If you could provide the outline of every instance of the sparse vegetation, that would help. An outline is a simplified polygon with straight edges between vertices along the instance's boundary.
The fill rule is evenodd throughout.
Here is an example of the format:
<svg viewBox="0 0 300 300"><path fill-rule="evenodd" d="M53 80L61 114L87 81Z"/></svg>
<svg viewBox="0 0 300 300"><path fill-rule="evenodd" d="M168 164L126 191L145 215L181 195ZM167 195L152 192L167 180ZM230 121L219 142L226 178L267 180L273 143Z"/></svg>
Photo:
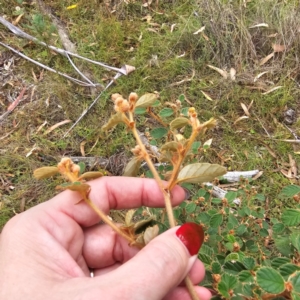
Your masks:
<svg viewBox="0 0 300 300"><path fill-rule="evenodd" d="M25 87L25 93L17 107L0 120L0 228L14 215L52 197L56 181L37 182L32 176L33 170L44 165L55 165L64 156L74 156L103 157L109 161L107 172L116 175L122 174L125 162L131 158L130 150L135 143L131 135L126 133L122 125L104 137L100 129L109 119L114 107L109 95L116 93L127 95L132 91L142 94L157 91L163 106L152 108L157 114L179 99L183 109L194 106L199 113L200 122L213 117L219 121L217 127L208 134L213 143L206 149L199 146L194 158L198 161L221 164L231 171L244 171L257 169L263 172L261 176L242 187L223 183L225 189L242 195L246 190L255 191L265 198L251 200L251 209L257 213L265 211L258 219L262 220L263 228L280 223L284 209L299 209L299 202L279 195L283 188L291 184L299 185L300 121L299 64L300 42L300 6L297 0L285 1L281 0L223 1L219 0L167 1L77 1L77 7L67 9L74 4L69 1L42 1L47 10L41 9L40 1L32 2L2 0L0 15L26 32L54 46L62 48L61 40L50 13L61 22L80 55L118 67L126 64L135 66L136 70L128 76L122 76L105 92L93 108L65 138L64 135L71 123L66 124L46 133L50 127L64 120L75 121L99 93L97 89L83 87L70 82L58 75L46 71L22 59L0 46L0 116L4 114ZM1 41L40 62L74 77L78 76L67 59L42 46L17 37L0 23ZM217 200L208 203L199 201L199 197L208 198L206 187L190 186L193 201L178 208L178 220L185 221L194 220L202 222L208 231L215 233L207 215L211 215L222 206ZM105 85L110 81L114 74L103 68L74 59L75 64L90 78ZM161 145L160 137L151 136L152 130L163 126L147 114L138 114L137 125L139 131L149 133L150 143ZM224 272L225 261L217 263L215 255L219 248L208 241L207 247L214 248L214 255L207 254L214 260L206 263L209 276L220 266ZM277 256L293 257L280 249L272 246L262 253L270 263ZM222 232L228 234L229 220L224 216ZM256 266L262 263L261 257L248 249L254 257ZM243 232L239 236L245 243L251 232ZM293 234L288 223L284 230L277 233ZM160 115L165 122L169 122L167 109ZM99 171L103 165L90 165L89 170ZM232 252L231 248L225 243L220 250ZM228 297L226 287L222 296L228 299L241 299ZM260 244L264 243L266 236L262 235L258 239ZM234 242L231 236L226 236L227 243ZM254 295L259 298L262 294L255 291ZM294 246L293 250L299 253L299 249ZM200 138L201 146L206 141ZM189 210L185 209L185 205L190 205Z"/></svg>

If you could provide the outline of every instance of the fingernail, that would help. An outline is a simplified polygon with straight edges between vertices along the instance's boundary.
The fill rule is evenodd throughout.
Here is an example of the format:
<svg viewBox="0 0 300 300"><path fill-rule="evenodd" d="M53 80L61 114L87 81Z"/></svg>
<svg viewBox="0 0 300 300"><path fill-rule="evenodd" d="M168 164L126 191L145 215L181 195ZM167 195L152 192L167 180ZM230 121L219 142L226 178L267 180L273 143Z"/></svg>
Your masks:
<svg viewBox="0 0 300 300"><path fill-rule="evenodd" d="M183 200L188 200L190 197L190 191L187 189L182 187L185 192L185 199Z"/></svg>
<svg viewBox="0 0 300 300"><path fill-rule="evenodd" d="M195 223L190 222L182 225L176 232L177 236L186 247L190 254L192 256L197 254L204 240L204 234L203 230L201 226Z"/></svg>

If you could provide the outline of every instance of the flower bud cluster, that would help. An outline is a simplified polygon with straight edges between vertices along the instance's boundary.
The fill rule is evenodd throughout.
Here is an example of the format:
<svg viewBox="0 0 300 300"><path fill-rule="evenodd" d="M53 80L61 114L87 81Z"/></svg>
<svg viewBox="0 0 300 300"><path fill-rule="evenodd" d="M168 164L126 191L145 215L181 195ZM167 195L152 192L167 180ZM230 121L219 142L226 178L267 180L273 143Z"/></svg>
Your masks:
<svg viewBox="0 0 300 300"><path fill-rule="evenodd" d="M135 148L131 149L131 151L135 156L139 156L141 153L141 149L139 145L136 145Z"/></svg>
<svg viewBox="0 0 300 300"><path fill-rule="evenodd" d="M114 109L117 113L118 112L124 113L129 111L130 105L128 101L126 100L121 96L119 97L117 97L114 102L115 106L114 104Z"/></svg>
<svg viewBox="0 0 300 300"><path fill-rule="evenodd" d="M135 93L131 93L129 96L129 100L124 99L120 94L116 93L117 94L112 94L111 98L115 105L114 104L114 109L117 113L118 112L124 113L129 111L133 111L135 104L138 99L138 95Z"/></svg>
<svg viewBox="0 0 300 300"><path fill-rule="evenodd" d="M73 174L70 176L76 178L79 176L80 170L80 166L74 163L70 158L66 157L65 157L61 159L57 166L60 173L68 179L70 179L68 175Z"/></svg>
<svg viewBox="0 0 300 300"><path fill-rule="evenodd" d="M193 129L197 129L200 125L200 121L198 120L196 111L194 107L190 107L192 108L189 108L188 112Z"/></svg>

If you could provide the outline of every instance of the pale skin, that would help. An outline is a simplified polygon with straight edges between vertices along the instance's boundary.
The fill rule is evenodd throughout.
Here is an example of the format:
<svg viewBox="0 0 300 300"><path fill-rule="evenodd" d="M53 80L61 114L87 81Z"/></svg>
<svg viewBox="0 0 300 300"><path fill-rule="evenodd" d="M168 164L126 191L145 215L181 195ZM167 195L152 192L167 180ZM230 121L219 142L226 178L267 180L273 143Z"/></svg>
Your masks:
<svg viewBox="0 0 300 300"><path fill-rule="evenodd" d="M118 235L107 225L99 224L99 218L85 202L76 203L81 199L77 192L65 191L52 199L12 218L4 228L0 236L0 299L21 300L86 300L112 299L135 300L159 300L164 299L181 300L190 299L189 293L181 282L188 273L201 300L208 300L212 296L208 290L197 285L204 277L205 271L203 265L195 256L191 257L188 251L175 234L177 228L173 228L154 239L145 247L141 250L128 246L128 242ZM164 201L160 190L155 181L150 179L110 177L98 179L88 183L91 185L90 199L107 214L110 209L122 209L139 207L143 205L151 207L164 207ZM185 191L177 185L172 191L172 204L177 205L184 200ZM94 270L95 278L90 278L90 269Z"/></svg>

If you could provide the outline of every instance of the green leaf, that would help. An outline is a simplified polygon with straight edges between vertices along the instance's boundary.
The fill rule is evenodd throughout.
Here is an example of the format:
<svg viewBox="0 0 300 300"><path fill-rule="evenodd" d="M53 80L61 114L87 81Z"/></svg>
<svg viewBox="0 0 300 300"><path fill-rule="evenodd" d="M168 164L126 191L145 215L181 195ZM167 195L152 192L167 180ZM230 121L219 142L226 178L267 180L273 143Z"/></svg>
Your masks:
<svg viewBox="0 0 300 300"><path fill-rule="evenodd" d="M289 226L296 226L300 224L300 210L298 209L287 209L283 212L282 217L282 221L284 225Z"/></svg>
<svg viewBox="0 0 300 300"><path fill-rule="evenodd" d="M225 198L227 199L228 203L232 203L237 197L237 192L231 191L230 191L226 193Z"/></svg>
<svg viewBox="0 0 300 300"><path fill-rule="evenodd" d="M184 117L178 117L171 121L170 125L170 129L172 130L186 126L188 123L189 125L189 119L188 119Z"/></svg>
<svg viewBox="0 0 300 300"><path fill-rule="evenodd" d="M239 236L243 235L247 230L247 226L245 224L241 224L243 225L238 226L236 230L236 234Z"/></svg>
<svg viewBox="0 0 300 300"><path fill-rule="evenodd" d="M265 201L265 195L263 194L256 194L255 197L255 199L260 201L263 202Z"/></svg>
<svg viewBox="0 0 300 300"><path fill-rule="evenodd" d="M225 273L226 274L223 274L221 278L221 282L225 282L224 283L228 291L234 289L237 283L237 281L236 277L233 276Z"/></svg>
<svg viewBox="0 0 300 300"><path fill-rule="evenodd" d="M153 93L148 93L140 97L136 103L135 108L146 108L151 106L155 103L157 99L157 95Z"/></svg>
<svg viewBox="0 0 300 300"><path fill-rule="evenodd" d="M161 103L158 99L150 106L153 107L157 107L161 105Z"/></svg>
<svg viewBox="0 0 300 300"><path fill-rule="evenodd" d="M222 272L222 268L220 263L218 262L213 262L211 266L212 273L215 274L221 274Z"/></svg>
<svg viewBox="0 0 300 300"><path fill-rule="evenodd" d="M179 99L181 103L185 101L185 96L186 95L183 94L179 95L178 99Z"/></svg>
<svg viewBox="0 0 300 300"><path fill-rule="evenodd" d="M292 245L296 248L297 252L300 253L300 234L298 233L292 233L291 236L290 235Z"/></svg>
<svg viewBox="0 0 300 300"><path fill-rule="evenodd" d="M245 267L241 262L237 261L233 262L231 261L227 261L223 266L225 272L230 273L228 274L236 275L242 271L245 270Z"/></svg>
<svg viewBox="0 0 300 300"><path fill-rule="evenodd" d="M221 295L222 296L226 299L229 299L230 297L229 292L228 294L228 290L224 282L222 282L222 281L218 283L218 288L217 286L218 291Z"/></svg>
<svg viewBox="0 0 300 300"><path fill-rule="evenodd" d="M253 270L256 264L255 259L251 257L245 257L242 261L243 265L249 270Z"/></svg>
<svg viewBox="0 0 300 300"><path fill-rule="evenodd" d="M200 250L200 253L205 254L211 257L214 255L214 250L210 247L205 244L203 244Z"/></svg>
<svg viewBox="0 0 300 300"><path fill-rule="evenodd" d="M274 294L278 294L282 293L285 289L285 283L283 278L280 273L277 272L277 271L270 267L261 267L256 273L256 279L258 284L262 289L268 293Z"/></svg>
<svg viewBox="0 0 300 300"><path fill-rule="evenodd" d="M201 253L200 252L198 256L199 258L204 264L209 265L211 264L212 258L209 256L205 254Z"/></svg>
<svg viewBox="0 0 300 300"><path fill-rule="evenodd" d="M214 216L211 216L209 224L210 224L210 226L215 228L220 226L223 222L223 215L219 213L216 214L212 215Z"/></svg>
<svg viewBox="0 0 300 300"><path fill-rule="evenodd" d="M254 281L254 277L252 273L248 270L245 270L241 271L238 275L238 280L243 283L253 283Z"/></svg>
<svg viewBox="0 0 300 300"><path fill-rule="evenodd" d="M278 269L281 266L285 264L290 262L290 259L285 257L278 257L276 258L271 261L271 265L274 269Z"/></svg>
<svg viewBox="0 0 300 300"><path fill-rule="evenodd" d="M252 252L257 252L259 250L257 244L252 240L248 240L245 244L249 251Z"/></svg>
<svg viewBox="0 0 300 300"><path fill-rule="evenodd" d="M225 259L225 262L230 261L238 261L239 259L239 254L237 253L233 253L235 252L228 254Z"/></svg>
<svg viewBox="0 0 300 300"><path fill-rule="evenodd" d="M285 264L281 266L280 266L279 270L280 274L284 277L285 280L287 280L289 276L293 274L295 272L300 270L300 266L294 265L296 264L288 263L286 264Z"/></svg>
<svg viewBox="0 0 300 300"><path fill-rule="evenodd" d="M274 233L278 234L282 232L285 228L284 224L280 223L275 223L277 224L274 224L272 228L273 232Z"/></svg>
<svg viewBox="0 0 300 300"><path fill-rule="evenodd" d="M80 171L79 174L83 174L85 170L86 166L84 162L79 162L78 165L80 167Z"/></svg>
<svg viewBox="0 0 300 300"><path fill-rule="evenodd" d="M300 193L300 186L296 185L289 185L285 187L284 187L280 193L279 196L283 197L287 197L290 198L299 193Z"/></svg>
<svg viewBox="0 0 300 300"><path fill-rule="evenodd" d="M187 213L193 213L195 210L197 206L194 202L190 202L192 203L187 204L185 208Z"/></svg>
<svg viewBox="0 0 300 300"><path fill-rule="evenodd" d="M291 292L291 296L292 298L290 299L295 300L300 300L300 294L293 291ZM282 300L286 300L286 298L285 298ZM277 300L276 298L275 300Z"/></svg>
<svg viewBox="0 0 300 300"><path fill-rule="evenodd" d="M195 143L194 141L191 148L193 153L196 154L198 153L198 150L201 145L201 142L200 141L196 141Z"/></svg>
<svg viewBox="0 0 300 300"><path fill-rule="evenodd" d="M188 117L189 116L188 111L189 111L189 107L186 107L181 109L181 114L185 116L186 117Z"/></svg>
<svg viewBox="0 0 300 300"><path fill-rule="evenodd" d="M295 272L293 275L292 274L289 278L289 282L291 282L293 286L293 292L300 293L300 271Z"/></svg>
<svg viewBox="0 0 300 300"><path fill-rule="evenodd" d="M136 157L133 157L128 163L125 168L123 176L134 177L136 177L139 171L141 165L141 161L140 158Z"/></svg>
<svg viewBox="0 0 300 300"><path fill-rule="evenodd" d="M238 225L239 225L239 219L238 221L237 217L230 213L228 216L228 223L232 224L234 227Z"/></svg>
<svg viewBox="0 0 300 300"><path fill-rule="evenodd" d="M163 127L158 127L160 128L156 128L150 131L150 134L153 138L158 139L162 138L164 136L168 133L168 129Z"/></svg>
<svg viewBox="0 0 300 300"><path fill-rule="evenodd" d="M182 169L181 170L178 175L178 183L183 182L197 183L208 182L212 181L213 179L226 173L226 168L216 164L202 163L194 163L196 164L191 164L186 166Z"/></svg>
<svg viewBox="0 0 300 300"><path fill-rule="evenodd" d="M261 237L265 237L269 236L269 234L268 230L265 229L265 228L261 228L263 229L260 229L259 234Z"/></svg>
<svg viewBox="0 0 300 300"><path fill-rule="evenodd" d="M174 110L170 108L164 108L159 112L159 116L164 117L162 118L172 116L174 114Z"/></svg>
<svg viewBox="0 0 300 300"><path fill-rule="evenodd" d="M290 244L290 240L289 237L276 237L278 238L274 239L275 246L280 253L286 256L288 256L292 254L292 249Z"/></svg>
<svg viewBox="0 0 300 300"><path fill-rule="evenodd" d="M135 108L134 112L136 115L140 115L145 114L147 110L145 109L147 108L141 107L137 108Z"/></svg>
<svg viewBox="0 0 300 300"><path fill-rule="evenodd" d="M106 124L101 127L101 129L105 131L109 130L113 128L119 123L123 122L122 112L121 114L121 112L117 112L117 113L111 116L111 117Z"/></svg>

